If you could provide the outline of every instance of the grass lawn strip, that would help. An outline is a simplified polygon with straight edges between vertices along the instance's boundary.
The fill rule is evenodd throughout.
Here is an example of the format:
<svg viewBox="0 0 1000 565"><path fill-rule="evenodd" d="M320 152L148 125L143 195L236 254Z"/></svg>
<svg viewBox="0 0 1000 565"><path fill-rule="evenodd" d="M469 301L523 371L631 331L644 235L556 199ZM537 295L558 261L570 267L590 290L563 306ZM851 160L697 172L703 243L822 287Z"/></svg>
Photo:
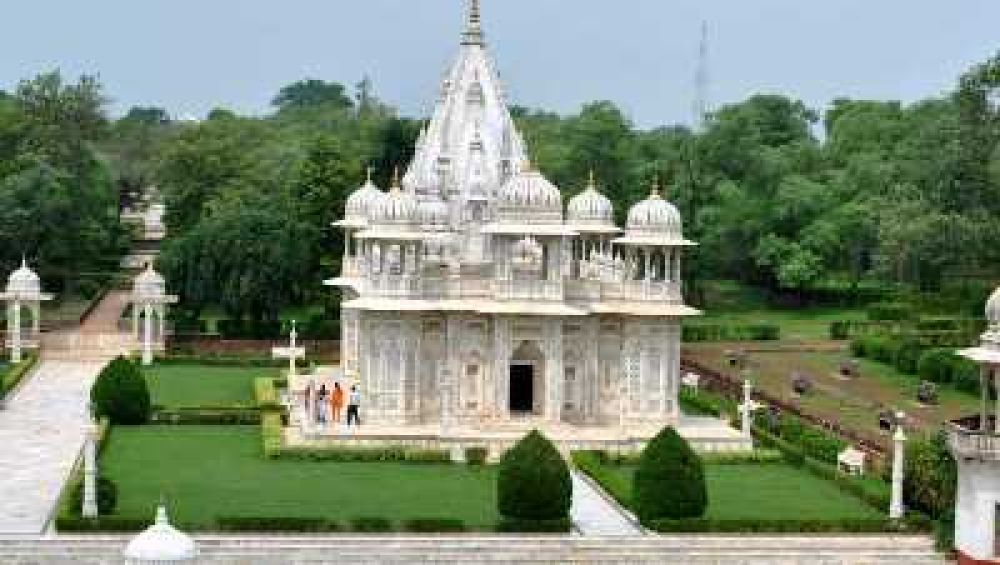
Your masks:
<svg viewBox="0 0 1000 565"><path fill-rule="evenodd" d="M279 373L279 369L263 368L192 365L159 365L144 369L149 386L153 404L169 408L186 407L216 407L239 406L250 407L254 405L253 391L254 379L261 377L276 377Z"/></svg>
<svg viewBox="0 0 1000 565"><path fill-rule="evenodd" d="M195 530L211 530L216 517L290 517L321 518L344 522L361 517L384 518L395 521L430 518L461 519L469 528L490 528L497 522L495 494L495 473L494 469L442 464L368 463L333 463L302 461L266 461L261 455L259 429L251 427L207 426L147 426L115 428L102 455L101 471L118 484L119 498L115 517L140 518L149 515L162 493L170 504L172 517L183 527Z"/></svg>
<svg viewBox="0 0 1000 565"><path fill-rule="evenodd" d="M719 520L812 520L879 519L882 514L862 501L842 492L836 484L818 478L803 470L779 463L760 464L711 464L705 466L709 505L704 517ZM627 485L630 491L635 466L608 465L620 478L619 484Z"/></svg>

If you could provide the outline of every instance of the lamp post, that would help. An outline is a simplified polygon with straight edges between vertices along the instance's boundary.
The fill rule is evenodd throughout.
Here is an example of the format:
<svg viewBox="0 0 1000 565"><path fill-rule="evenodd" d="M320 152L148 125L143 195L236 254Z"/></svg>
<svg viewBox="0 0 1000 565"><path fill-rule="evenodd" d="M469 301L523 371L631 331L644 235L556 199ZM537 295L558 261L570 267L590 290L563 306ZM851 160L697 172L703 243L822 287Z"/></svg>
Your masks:
<svg viewBox="0 0 1000 565"><path fill-rule="evenodd" d="M906 415L901 412L897 413L897 421L896 430L893 437L893 459L891 500L889 516L892 519L902 519L905 509L903 497L904 467L904 452L906 437L903 428L903 420Z"/></svg>

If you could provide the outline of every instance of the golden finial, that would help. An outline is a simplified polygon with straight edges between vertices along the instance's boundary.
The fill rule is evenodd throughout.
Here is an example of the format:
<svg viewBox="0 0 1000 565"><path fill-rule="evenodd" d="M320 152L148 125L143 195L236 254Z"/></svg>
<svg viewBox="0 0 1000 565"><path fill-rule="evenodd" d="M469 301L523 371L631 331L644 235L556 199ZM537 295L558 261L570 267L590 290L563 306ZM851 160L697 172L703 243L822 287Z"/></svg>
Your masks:
<svg viewBox="0 0 1000 565"><path fill-rule="evenodd" d="M397 190L400 188L399 175L399 165L394 166L391 184L391 189Z"/></svg>

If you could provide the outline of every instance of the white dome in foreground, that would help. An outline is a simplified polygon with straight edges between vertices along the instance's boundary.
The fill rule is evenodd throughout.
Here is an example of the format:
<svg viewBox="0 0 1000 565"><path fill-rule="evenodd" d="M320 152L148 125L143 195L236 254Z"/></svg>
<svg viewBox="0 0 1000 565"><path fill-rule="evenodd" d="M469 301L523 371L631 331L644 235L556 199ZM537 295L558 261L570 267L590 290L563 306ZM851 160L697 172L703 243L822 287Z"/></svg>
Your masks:
<svg viewBox="0 0 1000 565"><path fill-rule="evenodd" d="M197 556L197 548L193 538L172 527L169 523L165 506L161 505L157 509L156 519L155 523L130 541L124 552L125 557L136 563L174 563L194 560Z"/></svg>
<svg viewBox="0 0 1000 565"><path fill-rule="evenodd" d="M539 172L532 169L529 165L521 172L510 179L502 188L499 195L499 207L503 220L521 223L530 223L547 222L560 223L562 219L562 201L559 189Z"/></svg>
<svg viewBox="0 0 1000 565"><path fill-rule="evenodd" d="M370 169L365 184L351 194L346 201L345 210L345 221L361 224L367 223L371 216L373 210L385 196L385 193L382 191L372 182Z"/></svg>

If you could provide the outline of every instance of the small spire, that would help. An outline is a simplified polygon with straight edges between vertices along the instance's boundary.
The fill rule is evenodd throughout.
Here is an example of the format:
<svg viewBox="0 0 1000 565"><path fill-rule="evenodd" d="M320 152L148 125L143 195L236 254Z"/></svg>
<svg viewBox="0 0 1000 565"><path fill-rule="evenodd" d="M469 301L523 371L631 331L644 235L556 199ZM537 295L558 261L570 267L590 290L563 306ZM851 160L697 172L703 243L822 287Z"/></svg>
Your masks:
<svg viewBox="0 0 1000 565"><path fill-rule="evenodd" d="M481 46L485 45L481 19L480 0L470 0L467 17L466 28L462 36L462 45L477 45Z"/></svg>
<svg viewBox="0 0 1000 565"><path fill-rule="evenodd" d="M588 188L596 190L596 180L595 173L592 167L589 171Z"/></svg>
<svg viewBox="0 0 1000 565"><path fill-rule="evenodd" d="M367 183L370 184L372 183L373 168L370 165L366 167L366 171Z"/></svg>
<svg viewBox="0 0 1000 565"><path fill-rule="evenodd" d="M399 191L400 187L399 173L399 169L398 165L394 167L393 172L391 184L391 190L395 191Z"/></svg>
<svg viewBox="0 0 1000 565"><path fill-rule="evenodd" d="M661 198L660 189L660 184L659 175L657 172L654 176L651 189L650 198L657 199Z"/></svg>
<svg viewBox="0 0 1000 565"><path fill-rule="evenodd" d="M23 269L27 269L26 257L24 253L22 253L22 257L21 268Z"/></svg>

